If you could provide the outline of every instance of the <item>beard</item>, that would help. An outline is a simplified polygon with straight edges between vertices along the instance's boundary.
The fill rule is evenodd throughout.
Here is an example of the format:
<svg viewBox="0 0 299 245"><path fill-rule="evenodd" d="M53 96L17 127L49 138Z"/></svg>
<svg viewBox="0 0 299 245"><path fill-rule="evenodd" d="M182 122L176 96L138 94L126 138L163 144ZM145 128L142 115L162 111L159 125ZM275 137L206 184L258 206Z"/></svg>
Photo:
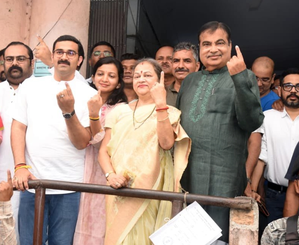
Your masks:
<svg viewBox="0 0 299 245"><path fill-rule="evenodd" d="M296 95L296 93L293 93L291 94L286 97L282 96L281 99L284 105L287 107L297 109L295 108L299 108L299 96ZM298 99L295 101L288 101L288 98L292 96L294 96Z"/></svg>
<svg viewBox="0 0 299 245"><path fill-rule="evenodd" d="M1 72L0 73L0 81L2 82L6 80L6 76L4 71L3 71Z"/></svg>

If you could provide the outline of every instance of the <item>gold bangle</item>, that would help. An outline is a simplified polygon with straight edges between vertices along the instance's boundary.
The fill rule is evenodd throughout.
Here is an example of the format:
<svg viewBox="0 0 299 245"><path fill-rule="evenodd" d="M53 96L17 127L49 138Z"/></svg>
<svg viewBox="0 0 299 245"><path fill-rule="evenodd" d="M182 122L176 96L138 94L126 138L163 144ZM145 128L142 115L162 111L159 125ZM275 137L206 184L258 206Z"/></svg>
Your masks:
<svg viewBox="0 0 299 245"><path fill-rule="evenodd" d="M168 115L167 117L161 120L156 120L159 122L161 122L166 120L170 117Z"/></svg>
<svg viewBox="0 0 299 245"><path fill-rule="evenodd" d="M97 117L90 117L88 118L92 121L97 121L101 118L99 116Z"/></svg>
<svg viewBox="0 0 299 245"><path fill-rule="evenodd" d="M15 172L20 169L24 168L27 169L31 168L31 166L29 165L25 165L23 166L22 166L15 168L14 172Z"/></svg>

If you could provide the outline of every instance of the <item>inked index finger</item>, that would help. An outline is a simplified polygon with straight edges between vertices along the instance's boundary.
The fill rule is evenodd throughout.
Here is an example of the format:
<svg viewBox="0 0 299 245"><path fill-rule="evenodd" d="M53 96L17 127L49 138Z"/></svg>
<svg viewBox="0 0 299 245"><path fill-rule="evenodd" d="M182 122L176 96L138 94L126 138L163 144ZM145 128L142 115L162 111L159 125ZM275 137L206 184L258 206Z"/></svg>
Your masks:
<svg viewBox="0 0 299 245"><path fill-rule="evenodd" d="M161 83L164 87L164 73L162 70L160 78L160 85Z"/></svg>
<svg viewBox="0 0 299 245"><path fill-rule="evenodd" d="M236 45L235 48L237 57L241 59L243 59L243 56L241 51L238 45Z"/></svg>
<svg viewBox="0 0 299 245"><path fill-rule="evenodd" d="M72 96L72 91L70 86L67 81L66 83L65 81L66 91L69 96Z"/></svg>
<svg viewBox="0 0 299 245"><path fill-rule="evenodd" d="M12 185L12 179L10 170L7 170L7 182L10 184L8 185Z"/></svg>

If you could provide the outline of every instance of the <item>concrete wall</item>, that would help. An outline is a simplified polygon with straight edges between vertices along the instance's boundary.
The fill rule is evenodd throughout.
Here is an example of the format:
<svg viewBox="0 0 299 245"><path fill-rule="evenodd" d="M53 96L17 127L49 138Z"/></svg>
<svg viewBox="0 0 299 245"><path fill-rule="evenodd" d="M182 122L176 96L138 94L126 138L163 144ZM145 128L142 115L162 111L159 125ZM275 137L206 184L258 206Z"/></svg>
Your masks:
<svg viewBox="0 0 299 245"><path fill-rule="evenodd" d="M0 26L1 28L0 49L4 48L9 43L12 41L21 41L27 44L33 49L38 44L37 35L43 37L47 34L47 35L44 40L52 51L52 45L56 38L62 35L67 34L73 35L82 42L86 54L87 51L88 32L89 20L90 0L0 0ZM81 70L83 76L85 75L86 59ZM52 28L53 28L48 34L46 33Z"/></svg>

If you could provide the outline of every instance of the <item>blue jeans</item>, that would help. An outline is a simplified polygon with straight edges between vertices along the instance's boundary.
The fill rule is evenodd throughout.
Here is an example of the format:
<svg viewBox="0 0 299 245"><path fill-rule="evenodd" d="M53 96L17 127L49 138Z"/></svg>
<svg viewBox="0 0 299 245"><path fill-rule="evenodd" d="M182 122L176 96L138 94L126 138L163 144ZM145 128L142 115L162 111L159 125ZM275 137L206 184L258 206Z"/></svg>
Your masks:
<svg viewBox="0 0 299 245"><path fill-rule="evenodd" d="M48 245L72 245L73 241L73 237L76 225L78 214L80 198L80 193L69 193L71 194L46 195L44 213L43 236L43 245L48 241ZM34 220L35 200L35 194L26 191L21 193L20 197L19 216L18 222L20 239L20 245L32 245L33 243Z"/></svg>
<svg viewBox="0 0 299 245"><path fill-rule="evenodd" d="M268 225L271 222L275 220L283 217L283 212L284 204L286 196L286 192L282 192L271 189L267 187L266 190L265 194L266 196L266 207L269 213L269 215L267 218Z"/></svg>

